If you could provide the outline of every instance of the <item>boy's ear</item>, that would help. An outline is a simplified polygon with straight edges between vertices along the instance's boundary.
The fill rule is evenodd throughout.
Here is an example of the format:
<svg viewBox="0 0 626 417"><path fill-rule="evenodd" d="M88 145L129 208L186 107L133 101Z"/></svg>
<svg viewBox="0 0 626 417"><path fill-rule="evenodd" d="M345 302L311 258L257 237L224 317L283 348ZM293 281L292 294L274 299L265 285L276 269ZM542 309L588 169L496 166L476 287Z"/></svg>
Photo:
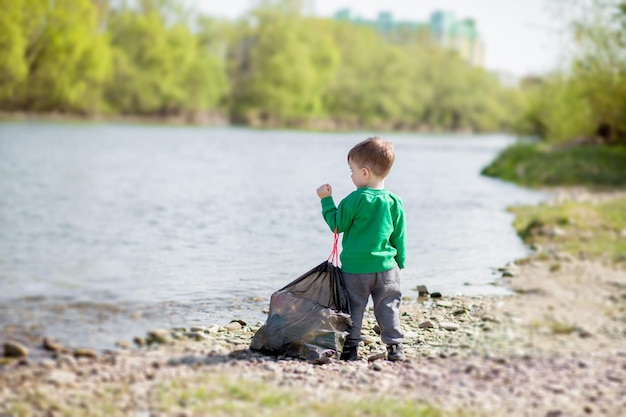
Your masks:
<svg viewBox="0 0 626 417"><path fill-rule="evenodd" d="M366 167L362 168L363 175L365 178L369 178L371 174L370 170Z"/></svg>

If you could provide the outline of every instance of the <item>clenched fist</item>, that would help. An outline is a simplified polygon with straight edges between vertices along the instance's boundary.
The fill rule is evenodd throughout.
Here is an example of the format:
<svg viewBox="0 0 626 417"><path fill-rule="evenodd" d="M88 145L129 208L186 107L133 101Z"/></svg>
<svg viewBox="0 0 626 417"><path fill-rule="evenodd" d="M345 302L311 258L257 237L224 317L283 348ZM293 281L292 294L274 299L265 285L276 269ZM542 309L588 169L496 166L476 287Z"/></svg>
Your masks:
<svg viewBox="0 0 626 417"><path fill-rule="evenodd" d="M332 195L332 188L330 184L324 184L317 188L317 194L319 197L321 199Z"/></svg>

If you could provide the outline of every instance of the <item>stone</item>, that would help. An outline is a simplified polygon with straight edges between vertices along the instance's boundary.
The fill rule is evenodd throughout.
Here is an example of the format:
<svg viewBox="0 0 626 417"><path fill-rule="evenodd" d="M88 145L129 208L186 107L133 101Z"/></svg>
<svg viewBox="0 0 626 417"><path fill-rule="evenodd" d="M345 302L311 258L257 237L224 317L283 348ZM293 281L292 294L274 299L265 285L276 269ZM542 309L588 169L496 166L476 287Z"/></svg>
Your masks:
<svg viewBox="0 0 626 417"><path fill-rule="evenodd" d="M203 332L197 331L192 331L190 332L186 332L184 335L186 338L198 341L206 339L206 337Z"/></svg>
<svg viewBox="0 0 626 417"><path fill-rule="evenodd" d="M54 370L46 377L45 382L58 386L73 386L77 379L76 374L72 372L61 370Z"/></svg>
<svg viewBox="0 0 626 417"><path fill-rule="evenodd" d="M168 331L161 329L155 329L147 332L146 344L166 344L170 342L170 336Z"/></svg>
<svg viewBox="0 0 626 417"><path fill-rule="evenodd" d="M17 358L1 357L0 360L0 366L4 366L16 361L17 361ZM0 417L2 417L1 415L0 413Z"/></svg>
<svg viewBox="0 0 626 417"><path fill-rule="evenodd" d="M242 326L240 322L236 321L232 321L225 326L225 329L228 331L234 331L241 330L243 326Z"/></svg>
<svg viewBox="0 0 626 417"><path fill-rule="evenodd" d="M222 328L221 326L217 325L213 325L207 329L207 333L214 335L218 334Z"/></svg>
<svg viewBox="0 0 626 417"><path fill-rule="evenodd" d="M430 293L426 286L424 285L418 285L417 287L416 285L415 291L417 291L419 297L423 297L429 295Z"/></svg>
<svg viewBox="0 0 626 417"><path fill-rule="evenodd" d="M434 328L434 324L430 321L429 322L428 320L423 322L418 325L419 328Z"/></svg>
<svg viewBox="0 0 626 417"><path fill-rule="evenodd" d="M190 328L190 332L206 332L209 330L204 326L194 326Z"/></svg>
<svg viewBox="0 0 626 417"><path fill-rule="evenodd" d="M616 372L609 372L606 374L606 378L610 381L620 383L624 382L626 379L626 375L621 374Z"/></svg>
<svg viewBox="0 0 626 417"><path fill-rule="evenodd" d="M481 320L488 322L499 323L499 320L494 316L489 314L485 314L481 316Z"/></svg>
<svg viewBox="0 0 626 417"><path fill-rule="evenodd" d="M562 237L567 236L567 234L564 230L557 227L553 227L552 229L548 230L548 236L552 238L557 237Z"/></svg>
<svg viewBox="0 0 626 417"><path fill-rule="evenodd" d="M441 298L442 296L443 295L439 292L434 292L430 294L430 297L433 298Z"/></svg>
<svg viewBox="0 0 626 417"><path fill-rule="evenodd" d="M86 358L95 359L98 357L98 353L95 350L82 348L78 348L73 351L73 356L76 358Z"/></svg>
<svg viewBox="0 0 626 417"><path fill-rule="evenodd" d="M362 336L362 340L365 346L370 345L376 343L378 339L376 337L365 335L367 336Z"/></svg>
<svg viewBox="0 0 626 417"><path fill-rule="evenodd" d="M442 322L439 324L440 328L450 331L455 331L459 329L460 328L459 324L451 322Z"/></svg>
<svg viewBox="0 0 626 417"><path fill-rule="evenodd" d="M42 344L43 348L50 351L59 352L65 352L66 350L60 343L55 340L51 338L44 338Z"/></svg>
<svg viewBox="0 0 626 417"><path fill-rule="evenodd" d="M121 349L128 349L130 348L130 344L126 341L121 340L115 342L115 346Z"/></svg>
<svg viewBox="0 0 626 417"><path fill-rule="evenodd" d="M71 356L66 354L62 354L64 355L60 355L57 359L57 364L61 367L76 368L77 364L76 360Z"/></svg>
<svg viewBox="0 0 626 417"><path fill-rule="evenodd" d="M28 349L23 345L17 342L11 341L4 343L4 356L11 358L19 358L28 357L29 353Z"/></svg>
<svg viewBox="0 0 626 417"><path fill-rule="evenodd" d="M367 357L368 362L373 362L386 359L386 353L376 353Z"/></svg>

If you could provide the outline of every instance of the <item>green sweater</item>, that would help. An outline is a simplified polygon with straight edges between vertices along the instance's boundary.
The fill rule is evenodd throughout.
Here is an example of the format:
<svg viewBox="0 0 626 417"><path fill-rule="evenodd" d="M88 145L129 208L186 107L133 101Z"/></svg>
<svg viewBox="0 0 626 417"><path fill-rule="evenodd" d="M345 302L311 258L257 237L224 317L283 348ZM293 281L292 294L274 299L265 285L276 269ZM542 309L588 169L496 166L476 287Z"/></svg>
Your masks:
<svg viewBox="0 0 626 417"><path fill-rule="evenodd" d="M360 188L350 194L336 207L332 196L321 199L323 217L333 232L336 228L338 233L343 233L342 245L343 249L340 257L342 271L348 273L371 273L387 271L395 267L404 268L406 255L405 248L405 220L403 203L399 197L384 189Z"/></svg>

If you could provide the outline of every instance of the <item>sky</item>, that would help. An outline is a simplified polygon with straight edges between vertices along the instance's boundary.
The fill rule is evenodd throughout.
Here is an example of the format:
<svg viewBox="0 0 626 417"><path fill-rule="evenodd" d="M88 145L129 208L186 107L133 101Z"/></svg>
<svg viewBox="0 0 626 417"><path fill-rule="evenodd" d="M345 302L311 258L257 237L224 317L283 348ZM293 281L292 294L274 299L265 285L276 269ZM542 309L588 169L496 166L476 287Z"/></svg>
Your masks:
<svg viewBox="0 0 626 417"><path fill-rule="evenodd" d="M509 74L518 77L541 74L555 69L564 61L563 44L565 22L559 22L554 0L367 0L313 0L315 15L326 17L332 17L336 11L345 8L350 8L353 15L375 19L380 11L392 12L394 20L410 20L423 22L427 21L434 10L451 11L457 19L474 18L485 47L485 67L491 70ZM199 10L212 16L233 19L242 16L253 4L255 0L191 0Z"/></svg>

